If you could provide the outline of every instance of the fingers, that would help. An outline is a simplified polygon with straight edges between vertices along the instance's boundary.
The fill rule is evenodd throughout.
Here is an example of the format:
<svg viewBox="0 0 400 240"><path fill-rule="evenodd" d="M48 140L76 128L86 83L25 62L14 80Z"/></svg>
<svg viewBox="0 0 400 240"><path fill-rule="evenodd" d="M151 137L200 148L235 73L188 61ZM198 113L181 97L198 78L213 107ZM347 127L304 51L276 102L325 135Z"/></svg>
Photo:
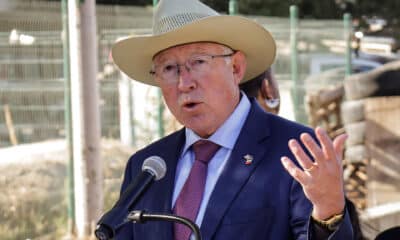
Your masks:
<svg viewBox="0 0 400 240"><path fill-rule="evenodd" d="M343 148L344 150L344 144L347 138L347 134L342 134L335 138L333 142L332 141L326 132L326 131L319 127L317 127L315 131L318 139L320 141L322 148L323 151L327 160L336 160L339 164L341 163Z"/></svg>
<svg viewBox="0 0 400 240"><path fill-rule="evenodd" d="M315 131L319 145L317 142L310 134L306 133L301 134L300 138L305 147L310 153L312 158L306 153L304 149L297 140L291 139L288 144L291 151L299 164L303 170L298 167L286 156L281 159L283 165L294 178L299 181L306 181L306 177L310 175L313 171L332 165L328 163L333 163L336 165L341 162L341 155L344 148L344 143L348 136L344 134L339 136L332 142L326 131L319 127L317 127Z"/></svg>
<svg viewBox="0 0 400 240"><path fill-rule="evenodd" d="M296 140L293 139L289 141L289 147L296 159L299 163L303 169L308 169L312 168L313 164L313 162L304 151L302 147L300 145Z"/></svg>
<svg viewBox="0 0 400 240"><path fill-rule="evenodd" d="M331 156L335 156L335 151L332 142L330 138L327 134L325 130L320 127L317 127L315 130L316 135L321 144L322 150L324 153L326 157Z"/></svg>
<svg viewBox="0 0 400 240"><path fill-rule="evenodd" d="M284 166L288 173L302 185L304 185L306 180L306 174L295 165L288 157L285 156L281 158L282 165Z"/></svg>
<svg viewBox="0 0 400 240"><path fill-rule="evenodd" d="M289 140L289 146L291 150L300 164L304 169L308 169L314 164L322 164L328 159L334 157L336 158L335 150L333 144L331 140L325 131L321 128L317 127L315 131L318 139L321 145L322 146L318 145L316 141L309 135L311 134L305 133L301 134L300 138L306 148L310 153L313 158L313 161L311 160L301 147L296 140ZM341 141L337 144L341 145ZM297 142L297 145L294 143L292 142Z"/></svg>
<svg viewBox="0 0 400 240"><path fill-rule="evenodd" d="M324 154L321 148L315 141L308 133L302 133L300 137L302 141L314 159L315 163L320 164L322 159L324 159Z"/></svg>
<svg viewBox="0 0 400 240"><path fill-rule="evenodd" d="M342 158L345 142L347 140L348 136L347 134L342 134L335 138L333 143L334 147L337 157L341 160Z"/></svg>

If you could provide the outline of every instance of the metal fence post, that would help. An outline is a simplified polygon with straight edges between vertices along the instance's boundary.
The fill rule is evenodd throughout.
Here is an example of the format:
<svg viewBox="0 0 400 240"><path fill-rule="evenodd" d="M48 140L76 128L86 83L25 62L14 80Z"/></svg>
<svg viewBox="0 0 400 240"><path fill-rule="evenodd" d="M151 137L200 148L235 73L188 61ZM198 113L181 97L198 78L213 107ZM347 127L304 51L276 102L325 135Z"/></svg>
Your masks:
<svg viewBox="0 0 400 240"><path fill-rule="evenodd" d="M291 72L292 84L291 92L294 108L294 113L296 120L299 120L298 107L299 109L298 89L299 85L298 84L298 61L297 42L298 20L298 8L296 5L292 5L291 7L290 5L290 38L291 60Z"/></svg>
<svg viewBox="0 0 400 240"><path fill-rule="evenodd" d="M67 0L62 0L61 6L62 14L62 23L63 29L62 33L63 53L63 63L64 85L64 113L66 145L68 162L67 170L68 192L68 206L67 210L68 214L68 233L72 235L74 231L75 224L74 185L73 160L73 149L72 136L71 103L71 89L69 61L69 38L68 21L67 4Z"/></svg>
<svg viewBox="0 0 400 240"><path fill-rule="evenodd" d="M229 0L229 15L234 15L238 14L238 1L236 0Z"/></svg>
<svg viewBox="0 0 400 240"><path fill-rule="evenodd" d="M346 76L347 76L351 75L352 71L352 52L351 45L352 37L351 39L352 33L352 25L351 27L352 18L350 13L346 13L343 15L344 33L344 38L346 46L345 53L345 64L346 62L345 72Z"/></svg>
<svg viewBox="0 0 400 240"><path fill-rule="evenodd" d="M164 108L163 100L162 96L161 89L157 89L158 105L158 133L160 138L164 136L165 135L165 131L163 118Z"/></svg>
<svg viewBox="0 0 400 240"><path fill-rule="evenodd" d="M121 77L118 83L119 100L120 112L120 139L122 143L128 146L134 145L135 136L134 135L133 113L134 109L132 101L132 85L131 81L127 75L123 73L120 74Z"/></svg>
<svg viewBox="0 0 400 240"><path fill-rule="evenodd" d="M164 136L165 135L165 131L163 118L164 112L164 105L162 97L161 89L158 88L157 91L158 112L158 118L157 116L158 124L158 134L160 138ZM153 9L155 8L158 2L158 0L153 0Z"/></svg>

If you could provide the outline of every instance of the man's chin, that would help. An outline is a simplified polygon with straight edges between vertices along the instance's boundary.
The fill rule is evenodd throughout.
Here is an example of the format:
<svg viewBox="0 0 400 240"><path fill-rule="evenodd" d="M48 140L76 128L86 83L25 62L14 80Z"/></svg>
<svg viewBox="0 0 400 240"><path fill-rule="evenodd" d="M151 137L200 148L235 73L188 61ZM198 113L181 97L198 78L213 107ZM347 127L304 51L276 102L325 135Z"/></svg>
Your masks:
<svg viewBox="0 0 400 240"><path fill-rule="evenodd" d="M184 124L185 126L193 131L198 135L203 138L207 138L212 135L215 131L214 128L207 126L209 125L204 122L206 121L194 121L196 122L191 122L191 123L186 125Z"/></svg>

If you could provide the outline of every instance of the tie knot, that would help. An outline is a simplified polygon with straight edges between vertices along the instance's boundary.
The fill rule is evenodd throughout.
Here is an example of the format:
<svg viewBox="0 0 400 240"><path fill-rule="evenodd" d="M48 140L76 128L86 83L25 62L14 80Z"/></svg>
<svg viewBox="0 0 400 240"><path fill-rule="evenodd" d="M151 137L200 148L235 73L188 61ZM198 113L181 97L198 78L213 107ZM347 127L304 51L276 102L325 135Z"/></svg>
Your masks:
<svg viewBox="0 0 400 240"><path fill-rule="evenodd" d="M220 146L210 141L206 140L200 140L196 142L192 145L192 146L195 156L195 160L203 162L204 164L208 164L208 163L218 150L220 147Z"/></svg>

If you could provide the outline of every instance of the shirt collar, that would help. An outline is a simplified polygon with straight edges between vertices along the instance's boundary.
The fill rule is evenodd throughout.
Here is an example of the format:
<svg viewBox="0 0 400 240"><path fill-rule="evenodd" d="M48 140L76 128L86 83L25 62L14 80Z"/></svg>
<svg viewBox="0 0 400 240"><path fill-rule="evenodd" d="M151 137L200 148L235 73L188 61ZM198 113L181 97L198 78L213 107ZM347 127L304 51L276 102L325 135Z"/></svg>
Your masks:
<svg viewBox="0 0 400 240"><path fill-rule="evenodd" d="M241 91L241 99L239 103L233 112L223 124L218 128L216 132L207 139L227 149L232 150L235 143L238 137L247 117L251 107L250 101L245 94ZM191 145L202 138L199 136L192 130L188 128L185 128L185 145L182 154L183 154L188 150Z"/></svg>

